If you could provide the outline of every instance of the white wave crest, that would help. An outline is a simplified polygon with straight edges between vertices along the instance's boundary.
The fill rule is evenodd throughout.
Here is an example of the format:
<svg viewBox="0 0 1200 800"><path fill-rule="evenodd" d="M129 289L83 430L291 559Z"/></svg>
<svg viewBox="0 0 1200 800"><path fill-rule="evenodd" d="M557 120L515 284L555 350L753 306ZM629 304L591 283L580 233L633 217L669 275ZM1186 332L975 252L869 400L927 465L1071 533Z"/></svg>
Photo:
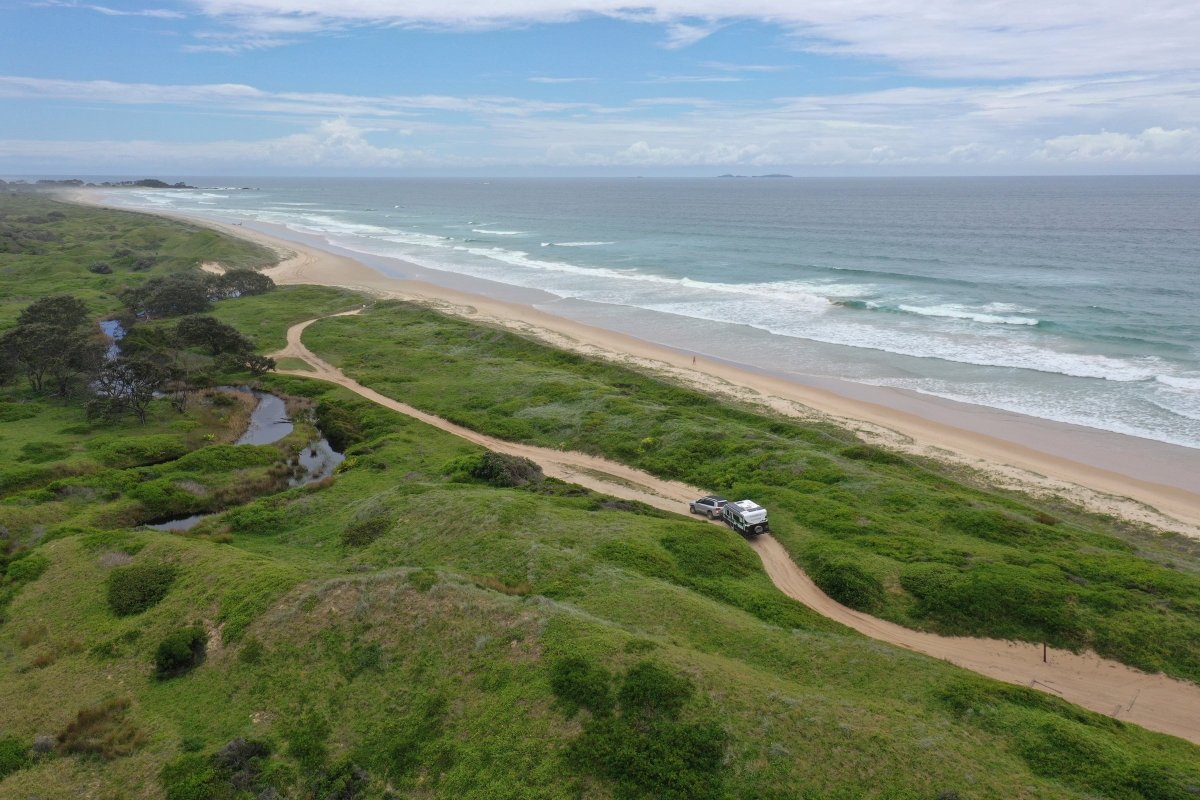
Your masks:
<svg viewBox="0 0 1200 800"><path fill-rule="evenodd" d="M527 235L527 233L522 231L509 231L485 229L472 229L472 232L490 235L505 236L520 236Z"/></svg>
<svg viewBox="0 0 1200 800"><path fill-rule="evenodd" d="M949 304L933 306L918 306L902 304L896 307L903 311L923 316L965 320L989 324L1021 325L1030 326L1037 325L1041 320L1032 317L991 313L1003 309L997 307L1003 304L993 304L982 309L973 309L967 306ZM1010 308L1016 310L1013 306L1003 305L1004 309Z"/></svg>
<svg viewBox="0 0 1200 800"><path fill-rule="evenodd" d="M607 241L580 241L576 242L542 242L541 247L590 247L610 245L615 244L615 242Z"/></svg>

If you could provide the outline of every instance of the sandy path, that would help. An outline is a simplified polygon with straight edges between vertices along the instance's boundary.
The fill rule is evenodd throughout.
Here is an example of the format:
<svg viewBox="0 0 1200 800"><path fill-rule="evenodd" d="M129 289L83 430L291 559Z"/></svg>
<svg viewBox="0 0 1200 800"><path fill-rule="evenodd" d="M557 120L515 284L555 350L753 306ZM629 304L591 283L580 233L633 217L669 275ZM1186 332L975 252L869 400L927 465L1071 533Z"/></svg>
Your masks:
<svg viewBox="0 0 1200 800"><path fill-rule="evenodd" d="M1043 648L1036 644L964 637L947 637L906 628L847 608L826 596L796 564L777 540L767 534L748 542L761 559L768 576L781 591L824 616L877 640L928 655L992 678L1045 691L1092 710L1200 744L1200 686L1158 675L1151 675L1098 656L1048 648L1043 662ZM539 464L547 475L616 497L638 501L669 512L682 513L686 503L707 493L683 483L664 480L620 463L572 451L563 451L500 440L460 426L397 401L358 383L310 351L301 340L303 331L317 319L295 325L287 331L287 347L270 355L300 359L312 366L312 371L278 370L284 374L327 381L343 387L371 401L492 450L525 457ZM333 316L360 314L358 309Z"/></svg>

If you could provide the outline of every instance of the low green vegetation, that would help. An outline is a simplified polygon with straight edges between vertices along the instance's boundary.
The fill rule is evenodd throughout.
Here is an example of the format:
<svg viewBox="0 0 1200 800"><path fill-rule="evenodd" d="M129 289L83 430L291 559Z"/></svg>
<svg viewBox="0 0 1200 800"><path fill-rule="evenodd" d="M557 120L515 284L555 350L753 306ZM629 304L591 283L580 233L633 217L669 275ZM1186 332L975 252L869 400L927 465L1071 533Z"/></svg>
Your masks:
<svg viewBox="0 0 1200 800"><path fill-rule="evenodd" d="M66 205L43 195L0 193L0 281L6 289L0 296L0 329L10 325L22 309L41 297L67 293L83 299L93 315L112 314L120 309L119 293L128 287L141 285L152 278L197 273L199 264L212 260L231 268L255 269L274 263L275 255L265 248L203 228L142 214Z"/></svg>
<svg viewBox="0 0 1200 800"><path fill-rule="evenodd" d="M508 439L599 454L735 498L750 497L770 507L775 534L825 591L842 603L909 626L947 633L1041 641L1068 648L1088 648L1138 667L1200 681L1200 553L1194 543L1135 529L1067 507L991 490L935 464L900 456L860 442L850 432L828 425L802 423L725 403L630 370L550 348L511 333L471 324L410 305L384 302L364 315L321 320L305 333L308 345L362 382L390 396L472 428Z"/></svg>
<svg viewBox="0 0 1200 800"><path fill-rule="evenodd" d="M728 530L571 486L326 384L269 374L260 385L288 399L298 430L274 447L230 446L247 412L238 394L195 392L180 409L167 396L150 403L145 426L130 418L88 419L83 408L11 385L0 390L0 523L4 544L0 591L0 797L126 797L177 800L262 798L368 800L401 797L474 799L660 798L1074 800L1186 800L1200 787L1200 749L1072 706L1047 695L978 678L942 662L881 645L839 627L776 591L743 541ZM902 470L902 490L918 504L943 494L1024 515L1014 500L963 486L925 467L860 451L831 428L806 437L743 410L713 411L708 401L650 382L645 391L680 401L680 420L720 412L722 422L744 421L754 441L817 443L833 452L823 474L857 465ZM668 431L643 430L637 388L615 393L602 368L560 353L561 364L532 350L524 377L536 397L551 380L559 393L587 398L580 374L627 401L635 447L665 459L677 445ZM892 608L897 587L861 543L805 534L799 521L785 521L793 548L815 547L852 600ZM454 341L454 329L433 327L403 345L460 359L458 369L441 370L442 385L478 423L489 419L491 369ZM274 346L289 322L306 317L280 290L216 302L212 315L264 349ZM293 455L316 434L314 421L347 458L332 478L305 486L286 485ZM154 515L215 511L187 534L136 527ZM1112 538L1066 512L1041 508L1065 537ZM509 406L513 419L566 418L576 411L565 405ZM1004 546L947 524L925 535ZM759 458L764 469L781 455L731 455L731 476ZM307 298L336 311L346 294L313 289ZM475 402L457 372L480 369ZM369 319L359 338L375 348L380 320ZM1134 560L1132 543L1096 550ZM658 405L658 421L670 425L676 406ZM386 351L408 377L407 355ZM473 329L499 347L505 335ZM495 355L495 368L525 369ZM134 328L174 327L171 319Z"/></svg>

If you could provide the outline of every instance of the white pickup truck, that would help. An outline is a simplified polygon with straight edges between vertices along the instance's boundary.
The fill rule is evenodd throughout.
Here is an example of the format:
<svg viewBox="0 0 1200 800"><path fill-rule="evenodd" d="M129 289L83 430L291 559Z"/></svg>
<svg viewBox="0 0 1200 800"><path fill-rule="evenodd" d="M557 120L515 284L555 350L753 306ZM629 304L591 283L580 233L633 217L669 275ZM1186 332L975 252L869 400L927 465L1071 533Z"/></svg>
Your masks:
<svg viewBox="0 0 1200 800"><path fill-rule="evenodd" d="M744 535L759 535L769 531L769 526L766 509L747 498L746 500L728 502L722 507L721 512L722 519L735 530Z"/></svg>

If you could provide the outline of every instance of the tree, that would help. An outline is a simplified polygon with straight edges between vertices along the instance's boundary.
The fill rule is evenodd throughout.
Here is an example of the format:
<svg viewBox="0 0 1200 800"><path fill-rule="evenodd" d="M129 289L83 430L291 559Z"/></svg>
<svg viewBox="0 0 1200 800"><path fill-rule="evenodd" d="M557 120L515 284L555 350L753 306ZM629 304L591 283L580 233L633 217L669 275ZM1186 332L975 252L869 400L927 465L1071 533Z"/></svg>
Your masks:
<svg viewBox="0 0 1200 800"><path fill-rule="evenodd" d="M211 316L202 315L185 317L176 324L175 332L178 342L186 346L203 346L211 355L216 356L226 353L244 353L253 351L253 343L231 326L223 323Z"/></svg>
<svg viewBox="0 0 1200 800"><path fill-rule="evenodd" d="M23 372L36 392L52 391L64 398L70 397L102 363L107 346L99 330L89 317L86 305L80 300L69 295L59 295L39 299L22 311L17 326L6 333L0 341L0 345L16 368Z"/></svg>
<svg viewBox="0 0 1200 800"><path fill-rule="evenodd" d="M251 270L232 270L212 279L212 299L218 299L261 294L275 289L275 283L270 277Z"/></svg>
<svg viewBox="0 0 1200 800"><path fill-rule="evenodd" d="M106 362L100 370L93 385L95 396L88 409L90 415L101 415L111 417L118 417L129 411L133 412L141 423L145 423L147 410L156 393L166 382L170 376L168 369L152 361L122 356Z"/></svg>
<svg viewBox="0 0 1200 800"><path fill-rule="evenodd" d="M204 312L210 308L208 283L200 277L189 275L174 275L166 278L152 278L141 286L127 289L121 292L121 300L136 316L152 318Z"/></svg>

